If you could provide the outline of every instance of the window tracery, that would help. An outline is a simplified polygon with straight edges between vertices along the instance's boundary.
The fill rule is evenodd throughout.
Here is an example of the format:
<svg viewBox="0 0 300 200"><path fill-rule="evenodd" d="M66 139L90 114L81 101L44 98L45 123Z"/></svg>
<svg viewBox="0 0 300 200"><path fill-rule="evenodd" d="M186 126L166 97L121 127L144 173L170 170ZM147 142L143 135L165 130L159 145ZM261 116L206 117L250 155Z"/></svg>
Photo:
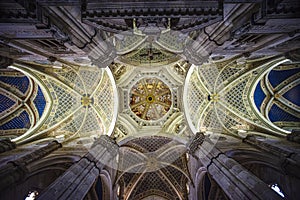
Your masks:
<svg viewBox="0 0 300 200"><path fill-rule="evenodd" d="M179 143L169 138L160 136L151 136L147 137L142 137L131 140L124 144L120 149L120 159L117 176L117 183L120 187L120 199L132 198L143 199L148 196L155 195L166 197L168 199L174 199L178 198L185 199L187 198L187 189L186 185L190 179L190 176L187 164L185 151L187 150Z"/></svg>

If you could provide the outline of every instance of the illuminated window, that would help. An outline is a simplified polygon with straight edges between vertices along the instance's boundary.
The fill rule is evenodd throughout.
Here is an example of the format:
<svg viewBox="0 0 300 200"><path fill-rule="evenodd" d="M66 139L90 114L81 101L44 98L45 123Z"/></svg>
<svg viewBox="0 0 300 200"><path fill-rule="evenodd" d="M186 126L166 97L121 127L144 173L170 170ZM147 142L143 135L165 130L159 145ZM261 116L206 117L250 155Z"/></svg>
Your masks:
<svg viewBox="0 0 300 200"><path fill-rule="evenodd" d="M31 191L27 194L29 195L24 199L27 200L32 200L36 199L36 198L38 194L38 192L36 191Z"/></svg>
<svg viewBox="0 0 300 200"><path fill-rule="evenodd" d="M284 195L282 191L277 184L274 184L270 186L271 188L272 189L282 197L284 197Z"/></svg>

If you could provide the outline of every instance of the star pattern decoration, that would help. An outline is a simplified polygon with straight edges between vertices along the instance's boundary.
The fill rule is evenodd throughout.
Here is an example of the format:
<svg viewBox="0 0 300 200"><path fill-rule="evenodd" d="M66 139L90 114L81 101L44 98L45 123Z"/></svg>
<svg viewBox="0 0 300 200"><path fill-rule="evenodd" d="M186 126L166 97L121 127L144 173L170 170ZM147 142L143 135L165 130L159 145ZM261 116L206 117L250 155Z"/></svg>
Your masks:
<svg viewBox="0 0 300 200"><path fill-rule="evenodd" d="M157 120L163 117L170 109L172 102L172 95L170 90L168 86L162 81L156 78L144 78L137 82L132 88L130 94L130 107L133 112L140 118L144 120Z"/></svg>

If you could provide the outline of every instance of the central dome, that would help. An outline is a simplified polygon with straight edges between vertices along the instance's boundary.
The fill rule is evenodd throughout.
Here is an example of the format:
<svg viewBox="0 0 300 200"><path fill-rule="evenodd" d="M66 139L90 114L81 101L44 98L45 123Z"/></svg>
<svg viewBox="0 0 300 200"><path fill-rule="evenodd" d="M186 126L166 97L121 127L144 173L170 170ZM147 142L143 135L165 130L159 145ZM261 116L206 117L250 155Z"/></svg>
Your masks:
<svg viewBox="0 0 300 200"><path fill-rule="evenodd" d="M140 79L137 83L133 85L129 94L130 96L130 106L131 110L135 115L144 120L157 120L163 117L170 109L172 102L172 97L171 92L168 86L161 80L155 77L147 78Z"/></svg>

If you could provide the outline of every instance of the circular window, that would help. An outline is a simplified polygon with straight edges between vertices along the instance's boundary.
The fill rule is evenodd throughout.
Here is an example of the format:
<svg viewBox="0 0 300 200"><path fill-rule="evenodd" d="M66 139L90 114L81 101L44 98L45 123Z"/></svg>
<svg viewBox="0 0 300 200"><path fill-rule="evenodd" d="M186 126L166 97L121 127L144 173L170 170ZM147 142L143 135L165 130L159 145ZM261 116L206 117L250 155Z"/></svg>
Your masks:
<svg viewBox="0 0 300 200"><path fill-rule="evenodd" d="M172 102L172 97L171 92L168 86L164 82L157 78L143 78L136 83L132 88L129 94L130 96L130 106L131 110L135 115L144 120L157 120L163 117L170 109Z"/></svg>

